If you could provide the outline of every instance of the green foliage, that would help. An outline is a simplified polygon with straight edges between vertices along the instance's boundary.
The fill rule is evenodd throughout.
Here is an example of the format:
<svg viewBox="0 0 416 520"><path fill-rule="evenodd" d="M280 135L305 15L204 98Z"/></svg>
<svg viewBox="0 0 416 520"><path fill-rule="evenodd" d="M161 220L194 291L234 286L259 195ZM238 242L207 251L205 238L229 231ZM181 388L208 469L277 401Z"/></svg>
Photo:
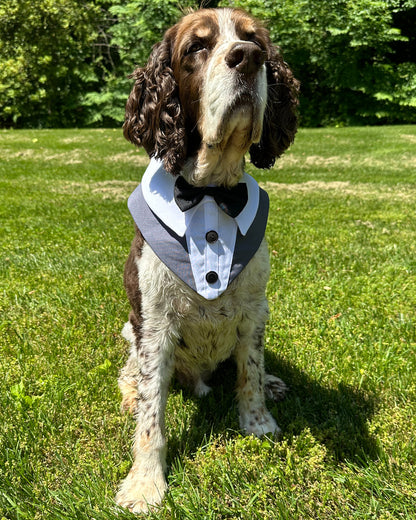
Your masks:
<svg viewBox="0 0 416 520"><path fill-rule="evenodd" d="M233 3L247 9L267 22L273 41L280 45L288 62L301 82L302 99L301 108L302 124L310 126L322 125L368 123L366 124L409 122L416 120L416 72L414 55L410 62L398 52L394 52L393 46L398 43L409 43L409 37L402 35L401 30L394 25L394 16L401 12L406 12L416 24L416 3L412 0L406 3L395 0L332 0L321 2L314 0L288 0L266 1L261 4L256 0L242 0Z"/></svg>
<svg viewBox="0 0 416 520"><path fill-rule="evenodd" d="M168 471L169 492L161 508L147 515L153 520L413 520L416 516L416 355L416 179L415 160L416 126L301 129L294 144L270 172L250 170L269 192L271 204L267 234L271 263L268 296L270 315L266 336L266 367L289 384L290 390L284 402L268 404L283 431L279 441L240 436L234 392L235 375L232 367L223 367L213 380L213 393L199 400L172 384L167 405ZM130 310L121 278L134 230L126 204L149 159L124 140L120 130L24 130L0 131L0 453L0 519L12 520L132 520L137 517L115 509L114 498L119 481L128 473L134 420L121 414L117 378L129 349L120 332Z"/></svg>
<svg viewBox="0 0 416 520"><path fill-rule="evenodd" d="M91 64L91 48L97 36L97 23L100 13L97 2L70 0L2 0L0 7L0 120L3 125L32 126L72 126L83 120L85 109L80 103L81 93L91 87L97 79Z"/></svg>
<svg viewBox="0 0 416 520"><path fill-rule="evenodd" d="M161 39L165 30L189 7L197 8L201 2L194 0L71 0L3 0L0 6L0 126L55 127L77 125L120 125L123 119L125 102L132 84L127 77L136 67L145 64L153 44ZM245 8L268 25L274 42L280 45L287 60L302 84L301 123L308 126L416 122L416 0L233 0L231 4ZM222 2L211 0L203 3L212 8Z"/></svg>

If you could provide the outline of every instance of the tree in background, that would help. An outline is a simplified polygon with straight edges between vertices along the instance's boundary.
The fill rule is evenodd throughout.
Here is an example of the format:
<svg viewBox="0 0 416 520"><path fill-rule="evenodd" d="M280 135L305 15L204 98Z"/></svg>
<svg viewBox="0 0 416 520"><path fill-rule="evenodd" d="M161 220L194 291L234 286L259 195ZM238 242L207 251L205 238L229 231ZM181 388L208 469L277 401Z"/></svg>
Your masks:
<svg viewBox="0 0 416 520"><path fill-rule="evenodd" d="M166 28L176 21L187 7L198 7L200 2L192 0L2 0L0 7L0 126L27 126L120 125L124 115L124 106L132 83L126 76L137 66L145 64L152 45L161 38ZM300 112L302 125L317 126L332 124L367 124L409 122L416 123L416 0L269 0L240 0L219 2L212 0L204 3L210 7L223 4L243 7L265 22L271 33L273 41L281 46L286 60L302 83Z"/></svg>
<svg viewBox="0 0 416 520"><path fill-rule="evenodd" d="M92 49L97 36L97 27L101 12L99 2L70 0L2 0L0 7L0 121L3 126L67 126L79 124L84 118L85 109L81 103L82 92L96 86L97 80L92 65Z"/></svg>
<svg viewBox="0 0 416 520"><path fill-rule="evenodd" d="M274 42L280 45L286 59L301 82L301 121L303 125L314 126L333 124L364 124L416 122L416 72L415 55L416 0L328 0L324 2L317 0L264 0L261 4L256 0L237 1L232 4L245 8L266 22Z"/></svg>

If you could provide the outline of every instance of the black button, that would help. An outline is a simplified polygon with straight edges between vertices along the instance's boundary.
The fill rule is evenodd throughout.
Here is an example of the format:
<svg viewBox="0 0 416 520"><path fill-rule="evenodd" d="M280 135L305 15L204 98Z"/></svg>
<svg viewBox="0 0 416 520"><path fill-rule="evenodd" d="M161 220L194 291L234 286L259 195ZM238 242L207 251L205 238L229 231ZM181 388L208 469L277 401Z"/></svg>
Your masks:
<svg viewBox="0 0 416 520"><path fill-rule="evenodd" d="M216 272L212 271L211 271L206 274L206 279L209 284L211 284L215 283L218 279L218 275Z"/></svg>
<svg viewBox="0 0 416 520"><path fill-rule="evenodd" d="M206 236L205 236L208 243L215 243L218 239L218 234L216 231L212 230L206 233Z"/></svg>

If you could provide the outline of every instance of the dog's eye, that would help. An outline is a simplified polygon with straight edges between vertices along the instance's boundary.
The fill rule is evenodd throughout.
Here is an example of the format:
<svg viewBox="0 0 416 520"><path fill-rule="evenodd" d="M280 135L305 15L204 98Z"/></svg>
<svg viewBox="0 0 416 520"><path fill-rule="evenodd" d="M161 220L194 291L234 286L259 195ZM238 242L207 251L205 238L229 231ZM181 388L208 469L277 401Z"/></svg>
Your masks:
<svg viewBox="0 0 416 520"><path fill-rule="evenodd" d="M246 31L244 35L244 39L248 41L254 41L256 36L256 33L253 31Z"/></svg>
<svg viewBox="0 0 416 520"><path fill-rule="evenodd" d="M199 52L205 49L203 42L193 42L186 50L186 51L185 55L194 54Z"/></svg>
<svg viewBox="0 0 416 520"><path fill-rule="evenodd" d="M247 31L244 35L243 39L246 41L247 41L251 42L255 44L263 50L265 50L265 46L264 45L257 37L256 33Z"/></svg>

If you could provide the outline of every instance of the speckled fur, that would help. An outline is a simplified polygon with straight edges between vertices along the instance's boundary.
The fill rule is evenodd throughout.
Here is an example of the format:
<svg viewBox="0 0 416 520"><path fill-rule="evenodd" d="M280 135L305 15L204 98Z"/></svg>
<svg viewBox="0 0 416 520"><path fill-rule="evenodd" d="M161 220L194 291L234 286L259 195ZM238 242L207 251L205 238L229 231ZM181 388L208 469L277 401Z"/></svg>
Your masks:
<svg viewBox="0 0 416 520"><path fill-rule="evenodd" d="M239 9L206 9L189 14L166 32L163 40L153 48L147 65L134 71L135 83L127 103L124 130L125 137L163 161L165 170L174 175L181 173L190 183L200 186L214 184L230 187L238 183L243 174L245 153L249 151L252 163L259 168L270 168L293 140L297 125L296 110L299 85L261 24ZM206 300L187 286L158 259L137 229L125 270L124 283L132 310L122 333L130 344L130 355L120 375L119 386L123 396L122 407L134 413L137 422L133 448L134 461L131 470L121 484L116 500L119 505L139 514L160 503L167 489L164 472L166 463L165 412L169 384L173 375L201 396L209 393L208 378L219 363L231 357L235 359L237 367L236 389L241 429L250 435L277 434L280 430L265 405L265 394L272 399L281 399L287 387L281 380L264 372L264 331L268 313L265 291L269 273L269 258L265 240L248 264L221 296L213 300Z"/></svg>
<svg viewBox="0 0 416 520"><path fill-rule="evenodd" d="M137 512L145 510L148 504L158 504L167 488L164 477L166 445L164 427L164 416L169 383L174 372L182 383L193 388L199 396L209 392L206 380L219 363L233 356L237 365L237 395L241 427L245 432L260 436L267 433L277 434L279 429L265 405L265 381L269 383L268 397L281 398L286 387L280 379L264 374L263 349L263 335L268 313L265 289L269 274L268 250L265 239L258 251L241 274L231 283L227 291L215 300L205 300L182 282L158 259L148 245L144 244L140 256L136 256L134 264L128 263L126 268L134 271L137 285L140 279L142 321L140 336L135 330L133 316L125 326L122 333L130 343L130 356L119 378L119 385L123 395L123 408L134 412L137 422L134 443L135 460L131 471L121 486L117 499L119 503Z"/></svg>

